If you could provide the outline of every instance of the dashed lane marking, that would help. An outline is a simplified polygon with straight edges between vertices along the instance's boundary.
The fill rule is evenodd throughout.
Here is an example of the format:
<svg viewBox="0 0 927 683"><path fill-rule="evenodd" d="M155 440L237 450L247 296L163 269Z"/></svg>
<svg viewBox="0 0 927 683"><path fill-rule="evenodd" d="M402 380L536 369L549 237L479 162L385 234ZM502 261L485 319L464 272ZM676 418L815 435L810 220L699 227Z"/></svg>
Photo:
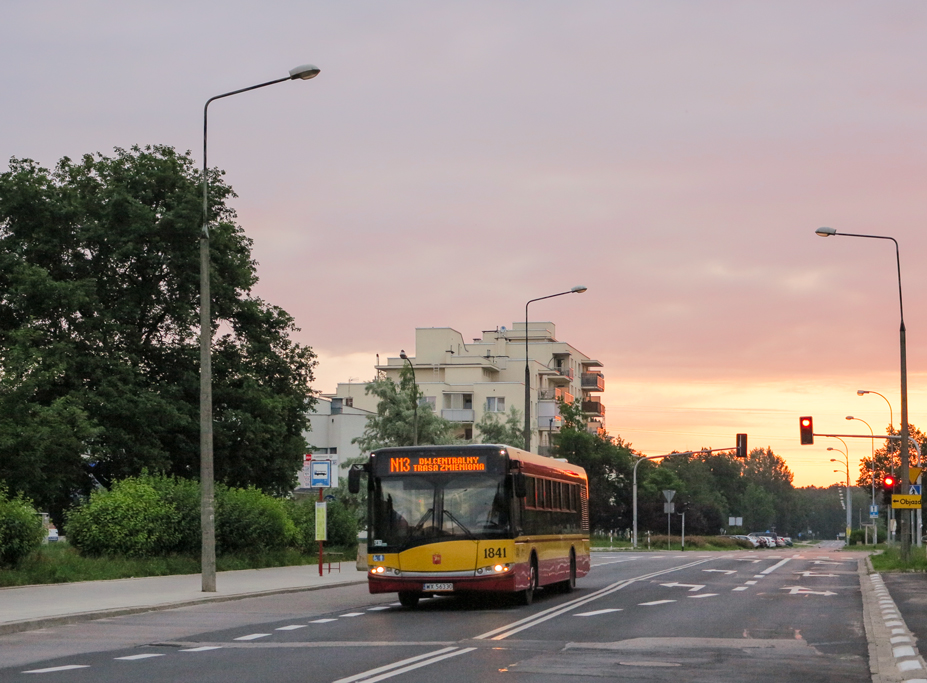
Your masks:
<svg viewBox="0 0 927 683"><path fill-rule="evenodd" d="M351 612L353 613L349 613L341 614L340 617L345 618L355 617L359 616L363 616L364 613L360 612Z"/></svg>
<svg viewBox="0 0 927 683"><path fill-rule="evenodd" d="M642 603L639 603L639 606L653 606L665 604L672 603L676 602L676 600L667 599L669 600L660 600Z"/></svg>
<svg viewBox="0 0 927 683"><path fill-rule="evenodd" d="M714 597L718 595L719 594L704 593L702 594L687 596L688 598L693 599L712 597Z"/></svg>
<svg viewBox="0 0 927 683"><path fill-rule="evenodd" d="M745 591L749 588L746 586L739 586L741 587L736 587L731 590L733 591Z"/></svg>
<svg viewBox="0 0 927 683"><path fill-rule="evenodd" d="M219 649L222 649L222 646L200 646L200 647L184 649L179 650L179 652L201 652Z"/></svg>
<svg viewBox="0 0 927 683"><path fill-rule="evenodd" d="M271 634L267 633L254 633L256 634L251 634L239 637L234 639L236 641L249 641L271 636Z"/></svg>
<svg viewBox="0 0 927 683"><path fill-rule="evenodd" d="M150 653L148 654L140 654L128 656L114 658L115 660L130 661L141 660L156 657L160 657L165 655L162 653Z"/></svg>
<svg viewBox="0 0 927 683"><path fill-rule="evenodd" d="M21 673L28 674L49 673L76 669L89 668L89 665L63 665L65 666L52 667L40 669L24 671Z"/></svg>
<svg viewBox="0 0 927 683"><path fill-rule="evenodd" d="M606 609L602 609L589 612L581 613L572 616L579 617L587 617L600 615L602 614L623 611L623 609L617 608L610 608Z"/></svg>
<svg viewBox="0 0 927 683"><path fill-rule="evenodd" d="M308 625L305 624L295 624L277 628L274 630L281 631L290 631L299 629L304 628Z"/></svg>
<svg viewBox="0 0 927 683"><path fill-rule="evenodd" d="M308 622L317 624L322 623L327 623L335 621L337 621L337 619L331 618L323 618L315 620Z"/></svg>
<svg viewBox="0 0 927 683"><path fill-rule="evenodd" d="M367 611L380 611L390 609L391 605L386 605L384 606L379 606L368 608Z"/></svg>

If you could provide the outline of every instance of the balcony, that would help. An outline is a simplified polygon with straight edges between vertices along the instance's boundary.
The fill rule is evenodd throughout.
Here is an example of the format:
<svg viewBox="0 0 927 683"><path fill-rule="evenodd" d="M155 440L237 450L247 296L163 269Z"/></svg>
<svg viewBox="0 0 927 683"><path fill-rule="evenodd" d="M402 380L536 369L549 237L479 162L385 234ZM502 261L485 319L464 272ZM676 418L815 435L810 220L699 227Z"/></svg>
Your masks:
<svg viewBox="0 0 927 683"><path fill-rule="evenodd" d="M581 378L581 388L586 391L598 391L600 392L605 390L605 381L603 373L593 372L583 372Z"/></svg>
<svg viewBox="0 0 927 683"><path fill-rule="evenodd" d="M549 431L558 432L562 426L562 418L558 415L554 416L539 416L537 419L537 428L541 431Z"/></svg>
<svg viewBox="0 0 927 683"><path fill-rule="evenodd" d="M442 409L441 414L443 418L456 423L474 423L475 411L472 409Z"/></svg>
<svg viewBox="0 0 927 683"><path fill-rule="evenodd" d="M605 416L605 405L598 401L582 401L582 409L584 414L594 416Z"/></svg>
<svg viewBox="0 0 927 683"><path fill-rule="evenodd" d="M565 368L553 368L553 374L549 377L548 381L552 383L563 383L568 384L573 381L574 375L572 368L563 367Z"/></svg>

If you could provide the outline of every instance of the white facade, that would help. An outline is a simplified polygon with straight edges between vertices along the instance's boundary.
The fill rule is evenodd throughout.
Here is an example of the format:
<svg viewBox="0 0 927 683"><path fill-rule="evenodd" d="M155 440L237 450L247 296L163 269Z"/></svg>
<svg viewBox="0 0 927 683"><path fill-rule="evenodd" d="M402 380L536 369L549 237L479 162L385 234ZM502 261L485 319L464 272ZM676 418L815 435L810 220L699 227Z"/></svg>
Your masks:
<svg viewBox="0 0 927 683"><path fill-rule="evenodd" d="M524 415L525 390L524 386L526 337L524 323L515 323L512 329L500 328L483 332L481 337L467 344L459 332L451 328L417 328L415 353L406 352L415 370L417 384L425 398L439 414L458 425L457 436L462 439L479 439L474 427L486 411L506 413L514 406ZM598 393L604 391L604 376L599 370L602 364L555 337L555 325L549 322L530 322L527 331L528 362L531 380L532 450L546 451L550 444L550 434L560 429L559 398L568 403L581 400L591 431L605 432L605 410ZM375 412L377 399L365 394L363 384L340 384L333 397L350 398L354 408ZM398 383L404 359L396 357L377 367L377 371Z"/></svg>
<svg viewBox="0 0 927 683"><path fill-rule="evenodd" d="M336 463L345 463L350 459L360 457L362 453L358 446L351 441L362 435L366 426L367 418L371 412L354 406L350 396L346 398L340 397L318 398L315 412L309 415L311 430L304 435L310 446L310 452L315 456L324 456Z"/></svg>

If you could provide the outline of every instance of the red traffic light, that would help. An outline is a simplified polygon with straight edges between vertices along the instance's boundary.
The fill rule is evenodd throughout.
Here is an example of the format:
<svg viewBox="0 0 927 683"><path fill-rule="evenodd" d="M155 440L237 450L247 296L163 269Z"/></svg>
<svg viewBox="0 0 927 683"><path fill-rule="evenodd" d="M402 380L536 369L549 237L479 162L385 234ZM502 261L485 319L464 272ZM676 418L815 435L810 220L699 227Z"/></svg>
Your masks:
<svg viewBox="0 0 927 683"><path fill-rule="evenodd" d="M800 417L800 443L803 445L813 445L813 422L812 417L808 416Z"/></svg>
<svg viewBox="0 0 927 683"><path fill-rule="evenodd" d="M885 476L883 482L883 488L890 489L894 487L897 481L891 476Z"/></svg>

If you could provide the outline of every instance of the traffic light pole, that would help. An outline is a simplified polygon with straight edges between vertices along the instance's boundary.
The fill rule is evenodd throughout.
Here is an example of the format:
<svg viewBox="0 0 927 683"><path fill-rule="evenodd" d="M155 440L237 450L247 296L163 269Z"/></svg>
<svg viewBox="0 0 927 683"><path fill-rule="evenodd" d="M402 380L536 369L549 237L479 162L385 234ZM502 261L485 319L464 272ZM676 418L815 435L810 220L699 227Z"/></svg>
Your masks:
<svg viewBox="0 0 927 683"><path fill-rule="evenodd" d="M747 441L747 434L737 434L737 446L733 448L705 449L705 450L672 453L668 454L647 456L640 456L633 468L632 479L632 499L633 515L632 548L637 548L638 532L637 476L637 468L643 461L683 455L688 456L696 454L735 451L741 459L746 457Z"/></svg>

